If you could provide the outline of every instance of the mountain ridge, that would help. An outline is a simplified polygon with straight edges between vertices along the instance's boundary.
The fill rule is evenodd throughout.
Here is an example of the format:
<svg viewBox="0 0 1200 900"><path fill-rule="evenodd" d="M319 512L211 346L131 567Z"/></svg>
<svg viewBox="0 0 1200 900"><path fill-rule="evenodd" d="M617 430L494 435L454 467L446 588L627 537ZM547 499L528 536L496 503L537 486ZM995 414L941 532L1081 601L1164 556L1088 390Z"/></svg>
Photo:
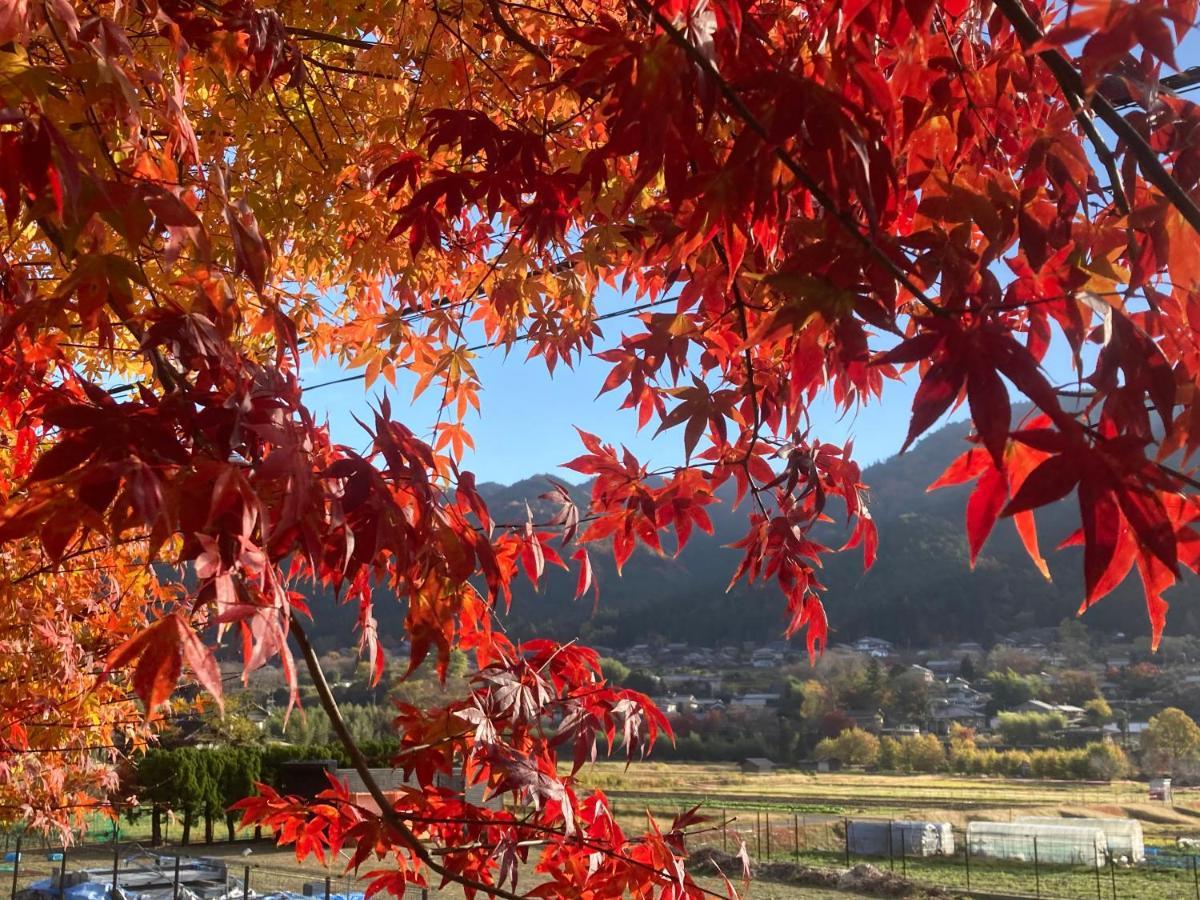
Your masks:
<svg viewBox="0 0 1200 900"><path fill-rule="evenodd" d="M870 634L913 648L965 641L989 642L1002 634L1022 628L1053 625L1075 613L1082 595L1081 552L1052 549L1078 525L1074 496L1038 512L1038 533L1053 579L1047 583L1028 558L1011 522L1001 520L971 571L963 525L965 503L972 485L925 490L967 446L968 424L945 424L906 452L869 466L862 477L870 489L870 507L881 537L876 566L864 571L860 550L834 554L821 573L833 644ZM746 533L746 507L731 509L731 490L721 490L718 503L707 507L714 524L713 536L696 531L678 556L659 555L639 546L618 578L611 555L605 548L589 548L601 598L574 600L575 574L551 567L537 592L523 578L514 588L511 609L498 615L504 627L515 636L540 635L617 648L658 639L708 645L737 641L767 642L780 639L786 624L784 599L771 584L725 588L739 560L739 552L726 547ZM477 486L497 522L524 522L526 502L540 521L552 508L538 496L551 489L551 480L565 485L581 508L586 507L590 484L570 485L552 475L534 475L507 486L490 481ZM1137 635L1149 633L1139 584L1132 577L1086 615L1089 627ZM1173 602L1169 630L1200 631L1194 583L1186 583L1167 595ZM400 625L401 606L381 598L375 609L382 633ZM827 526L819 539L836 548L845 538L837 526Z"/></svg>

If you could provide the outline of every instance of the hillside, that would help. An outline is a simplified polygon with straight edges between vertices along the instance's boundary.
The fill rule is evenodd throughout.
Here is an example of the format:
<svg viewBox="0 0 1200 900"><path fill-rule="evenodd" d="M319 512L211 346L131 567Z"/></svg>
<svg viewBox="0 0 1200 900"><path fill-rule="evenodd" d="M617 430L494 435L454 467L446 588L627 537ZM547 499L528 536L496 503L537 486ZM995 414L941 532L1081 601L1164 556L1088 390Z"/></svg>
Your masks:
<svg viewBox="0 0 1200 900"><path fill-rule="evenodd" d="M920 647L943 641L987 641L1016 628L1055 624L1076 611L1081 595L1081 552L1052 550L1072 528L1074 496L1039 514L1039 534L1054 580L1046 583L1029 561L1010 522L999 523L973 573L968 567L962 515L969 486L926 493L926 488L965 446L966 424L945 425L906 453L870 467L864 476L872 491L871 509L880 530L879 560L865 573L858 551L835 555L824 572L832 643L873 633L904 646ZM725 496L709 509L716 530L712 536L697 532L677 558L666 558L638 549L619 578L610 556L593 551L593 563L601 590L600 603L573 600L574 576L554 570L537 594L521 581L504 622L513 633L581 638L593 644L623 646L659 638L704 645L729 641L778 639L784 626L782 600L775 589L739 586L727 595L724 591L739 555L725 546L744 534L746 508L732 509ZM1148 631L1137 580L1130 580L1086 616L1091 628L1137 635ZM498 521L521 521L527 499L537 509L537 497L549 488L544 475L510 485L484 484L479 487ZM1169 630L1195 634L1199 620L1194 583L1173 591ZM376 611L384 632L400 606L382 598ZM832 528L825 541L835 546L841 541ZM586 501L587 486L575 489L579 502Z"/></svg>

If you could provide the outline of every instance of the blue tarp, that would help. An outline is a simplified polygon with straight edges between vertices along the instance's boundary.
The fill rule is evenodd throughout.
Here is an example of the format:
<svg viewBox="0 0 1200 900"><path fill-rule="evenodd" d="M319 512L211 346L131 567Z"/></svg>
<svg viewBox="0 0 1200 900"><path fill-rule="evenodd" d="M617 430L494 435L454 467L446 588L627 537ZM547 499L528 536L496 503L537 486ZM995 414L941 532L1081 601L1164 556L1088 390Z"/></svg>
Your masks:
<svg viewBox="0 0 1200 900"><path fill-rule="evenodd" d="M64 900L109 900L110 892L110 885L98 882L85 882L68 887L61 895ZM32 883L26 890L60 897L60 892L52 879L41 879Z"/></svg>
<svg viewBox="0 0 1200 900"><path fill-rule="evenodd" d="M108 900L111 885L97 882L84 882L67 888L64 893L64 900Z"/></svg>

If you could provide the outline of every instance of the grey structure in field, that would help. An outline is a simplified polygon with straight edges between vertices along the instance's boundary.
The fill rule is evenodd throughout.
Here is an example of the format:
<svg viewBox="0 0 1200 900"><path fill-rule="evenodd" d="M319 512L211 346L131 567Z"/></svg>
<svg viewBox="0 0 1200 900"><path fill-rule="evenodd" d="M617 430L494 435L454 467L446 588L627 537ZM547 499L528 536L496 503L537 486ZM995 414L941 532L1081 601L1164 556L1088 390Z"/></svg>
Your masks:
<svg viewBox="0 0 1200 900"><path fill-rule="evenodd" d="M330 880L303 884L303 893L277 890L259 891L248 889L243 878L236 877L223 859L179 857L145 851L139 849L115 861L114 865L54 873L13 894L13 900L310 900L364 900L364 892L350 890L347 882L347 892L333 892ZM404 897L424 900L439 891L409 885L406 889ZM252 873L255 867L241 866L241 872Z"/></svg>
<svg viewBox="0 0 1200 900"><path fill-rule="evenodd" d="M349 792L358 804L369 809L375 805L364 780L355 769L339 769L335 760L290 761L280 767L280 792L311 800L328 788L331 777L346 783ZM485 784L475 784L465 788L462 776L439 774L435 777L435 786L461 794L466 802L474 806L495 809L502 809L502 796L487 796ZM375 783L385 794L394 799L403 789L417 786L415 779L394 768L372 768L367 770Z"/></svg>
<svg viewBox="0 0 1200 900"><path fill-rule="evenodd" d="M125 856L116 869L117 896L126 900L174 900L242 900L244 891L241 879L232 877L225 863L221 860L189 858L177 858L148 852L136 852ZM73 870L60 877L58 872L15 893L14 900L112 900L113 866Z"/></svg>
<svg viewBox="0 0 1200 900"><path fill-rule="evenodd" d="M940 822L897 820L892 821L874 820L852 820L847 823L848 852L853 855L898 858L902 856L912 857L953 856L955 851L953 831L950 823Z"/></svg>

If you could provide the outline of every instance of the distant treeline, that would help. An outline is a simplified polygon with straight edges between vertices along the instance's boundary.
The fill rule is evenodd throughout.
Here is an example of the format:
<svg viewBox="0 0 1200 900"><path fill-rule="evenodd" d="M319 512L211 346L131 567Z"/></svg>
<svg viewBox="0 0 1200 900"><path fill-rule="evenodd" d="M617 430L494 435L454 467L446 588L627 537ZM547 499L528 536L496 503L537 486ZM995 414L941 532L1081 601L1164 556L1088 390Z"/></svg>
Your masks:
<svg viewBox="0 0 1200 900"><path fill-rule="evenodd" d="M150 750L137 761L129 791L139 797L140 805L129 809L130 819L150 814L153 844L162 843L162 818L165 813L172 813L180 820L182 829L180 844L189 844L194 823L203 820L205 843L212 843L214 823L224 817L230 841L235 838L237 816L227 811L232 804L253 793L255 784L261 782L278 788L281 768L285 763L301 760L332 759L342 768L351 766L345 749L339 744L287 745L274 744L263 747L249 746L200 746ZM364 741L360 747L371 766L388 766L399 751L399 743L394 741Z"/></svg>

